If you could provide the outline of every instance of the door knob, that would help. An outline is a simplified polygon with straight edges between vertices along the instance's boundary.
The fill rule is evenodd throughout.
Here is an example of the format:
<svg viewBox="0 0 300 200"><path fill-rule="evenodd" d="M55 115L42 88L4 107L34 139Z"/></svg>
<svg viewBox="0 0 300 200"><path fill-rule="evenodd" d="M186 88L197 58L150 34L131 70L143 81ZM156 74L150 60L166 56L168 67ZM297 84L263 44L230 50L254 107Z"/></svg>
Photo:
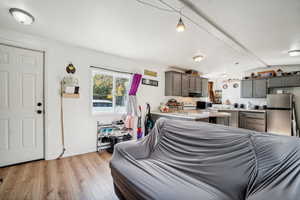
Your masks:
<svg viewBox="0 0 300 200"><path fill-rule="evenodd" d="M37 110L38 115L39 114L42 114L42 110Z"/></svg>
<svg viewBox="0 0 300 200"><path fill-rule="evenodd" d="M42 106L42 104L43 103L39 102L38 101L37 106Z"/></svg>

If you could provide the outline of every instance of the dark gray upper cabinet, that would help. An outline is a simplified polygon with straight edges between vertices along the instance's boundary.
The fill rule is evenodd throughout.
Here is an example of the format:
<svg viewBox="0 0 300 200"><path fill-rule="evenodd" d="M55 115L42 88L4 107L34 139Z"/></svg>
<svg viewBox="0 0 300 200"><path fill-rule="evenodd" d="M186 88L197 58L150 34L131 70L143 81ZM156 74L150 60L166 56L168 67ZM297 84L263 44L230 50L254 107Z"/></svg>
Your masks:
<svg viewBox="0 0 300 200"><path fill-rule="evenodd" d="M181 96L182 94L181 87L182 89L182 74L178 72L171 71L167 71L166 73L165 71L165 95L168 96Z"/></svg>
<svg viewBox="0 0 300 200"><path fill-rule="evenodd" d="M300 85L300 76L297 75L297 76L284 77L286 78L284 82L285 83L285 87L299 87Z"/></svg>
<svg viewBox="0 0 300 200"><path fill-rule="evenodd" d="M189 91L191 92L195 92L196 90L196 81L197 77L195 76L190 76L189 79Z"/></svg>
<svg viewBox="0 0 300 200"><path fill-rule="evenodd" d="M267 80L265 79L259 79L255 80L242 80L241 83L241 98L266 98L267 94Z"/></svg>
<svg viewBox="0 0 300 200"><path fill-rule="evenodd" d="M268 88L284 87L284 78L286 77L272 77L274 78L270 78L268 81Z"/></svg>
<svg viewBox="0 0 300 200"><path fill-rule="evenodd" d="M191 93L200 93L202 97L207 97L208 95L208 79L202 78L198 76L191 76L191 75L178 72L174 71L168 71L166 72L165 73L165 96L179 96L188 97L190 92Z"/></svg>
<svg viewBox="0 0 300 200"><path fill-rule="evenodd" d="M189 95L189 75L187 74L182 74L182 86L181 84L182 92L182 96L184 97L188 97Z"/></svg>
<svg viewBox="0 0 300 200"><path fill-rule="evenodd" d="M289 87L300 87L300 76L298 75L294 76L290 76L276 77L270 78L268 81L268 88L272 88Z"/></svg>
<svg viewBox="0 0 300 200"><path fill-rule="evenodd" d="M251 80L242 80L241 83L241 98L252 98L253 96L253 81Z"/></svg>
<svg viewBox="0 0 300 200"><path fill-rule="evenodd" d="M195 82L196 86L195 91L198 93L202 93L202 78L200 77L196 77L195 81L196 79L196 84Z"/></svg>
<svg viewBox="0 0 300 200"><path fill-rule="evenodd" d="M204 78L202 78L202 97L208 97L208 79Z"/></svg>
<svg viewBox="0 0 300 200"><path fill-rule="evenodd" d="M253 80L253 98L266 98L267 94L267 80L265 79L259 79L257 80Z"/></svg>

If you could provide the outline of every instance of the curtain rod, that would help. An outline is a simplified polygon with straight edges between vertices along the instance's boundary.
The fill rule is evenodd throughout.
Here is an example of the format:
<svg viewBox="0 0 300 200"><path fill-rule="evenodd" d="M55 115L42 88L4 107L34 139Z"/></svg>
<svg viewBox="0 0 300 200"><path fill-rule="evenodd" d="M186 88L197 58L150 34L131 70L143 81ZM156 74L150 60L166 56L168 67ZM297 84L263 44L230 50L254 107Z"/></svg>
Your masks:
<svg viewBox="0 0 300 200"><path fill-rule="evenodd" d="M89 66L92 68L100 69L113 72L121 73L128 74L132 74L130 75L134 74L134 73L123 71L116 70L110 69L103 67Z"/></svg>

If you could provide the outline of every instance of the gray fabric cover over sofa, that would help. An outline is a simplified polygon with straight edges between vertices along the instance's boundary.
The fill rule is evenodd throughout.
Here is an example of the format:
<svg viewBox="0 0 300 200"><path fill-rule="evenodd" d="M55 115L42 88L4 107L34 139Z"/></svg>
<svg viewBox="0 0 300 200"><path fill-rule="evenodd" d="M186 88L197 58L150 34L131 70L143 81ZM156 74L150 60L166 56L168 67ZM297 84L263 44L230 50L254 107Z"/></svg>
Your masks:
<svg viewBox="0 0 300 200"><path fill-rule="evenodd" d="M178 121L165 119L159 119L152 132L141 141L131 141L117 144L110 164L116 192L120 199L133 200L153 199L162 200L266 200L300 200L300 139L292 137L262 133L199 122Z"/></svg>

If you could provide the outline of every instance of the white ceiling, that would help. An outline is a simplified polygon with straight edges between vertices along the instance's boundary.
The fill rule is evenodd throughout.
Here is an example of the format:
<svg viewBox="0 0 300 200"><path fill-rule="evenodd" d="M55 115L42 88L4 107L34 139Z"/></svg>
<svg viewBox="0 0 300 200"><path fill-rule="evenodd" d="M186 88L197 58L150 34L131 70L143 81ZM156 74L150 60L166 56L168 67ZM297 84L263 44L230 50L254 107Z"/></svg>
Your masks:
<svg viewBox="0 0 300 200"><path fill-rule="evenodd" d="M235 71L242 71L263 66L265 62L269 65L300 64L300 57L288 57L287 50L294 48L300 48L300 0L228 0L224 1L216 0L164 0L174 8L180 8L184 6L183 14L193 20L193 23L183 18L187 28L185 32L181 33L176 32L175 27L179 18L178 13L162 11L139 3L135 0L91 0L87 1L61 0L0 0L0 27L45 37L129 58L171 66L176 66L196 69L205 73L221 73ZM35 16L36 22L30 26L24 26L18 23L7 13L10 7L22 8ZM192 57L198 54L203 54L207 57L200 63L193 62ZM155 0L143 0L154 3L159 6L164 6ZM237 61L240 65L234 65Z"/></svg>

